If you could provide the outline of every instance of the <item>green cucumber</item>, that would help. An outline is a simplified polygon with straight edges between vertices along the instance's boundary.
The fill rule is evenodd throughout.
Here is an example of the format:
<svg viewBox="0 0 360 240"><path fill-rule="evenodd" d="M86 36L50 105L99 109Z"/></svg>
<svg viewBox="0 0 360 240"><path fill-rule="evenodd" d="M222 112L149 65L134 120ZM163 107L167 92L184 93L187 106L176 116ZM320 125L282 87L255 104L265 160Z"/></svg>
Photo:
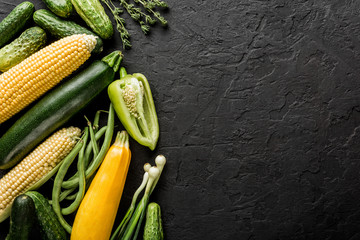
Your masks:
<svg viewBox="0 0 360 240"><path fill-rule="evenodd" d="M39 225L42 239L51 240L63 240L68 239L67 233L60 223L48 200L44 196L38 192L34 191L29 191L24 193L33 200L36 211L37 222Z"/></svg>
<svg viewBox="0 0 360 240"><path fill-rule="evenodd" d="M0 47L2 47L17 35L27 24L31 18L35 8L33 3L26 1L25 1L14 8L0 23Z"/></svg>
<svg viewBox="0 0 360 240"><path fill-rule="evenodd" d="M109 17L106 13L104 9L99 0L71 0L72 3L75 9L78 14L86 23L91 29L103 39L110 39L113 34L113 28L112 23Z"/></svg>
<svg viewBox="0 0 360 240"><path fill-rule="evenodd" d="M163 230L162 226L161 211L160 207L157 203L153 202L149 203L147 208L146 219L143 238L145 240L163 240L164 238Z"/></svg>
<svg viewBox="0 0 360 240"><path fill-rule="evenodd" d="M58 39L75 34L80 34L85 33L83 34L93 35L97 37L97 43L93 51L95 53L100 53L103 49L103 42L100 37L91 31L84 27L83 27L72 21L64 20L57 16L51 12L45 9L41 9L34 12L33 17L35 23L51 34L54 38Z"/></svg>
<svg viewBox="0 0 360 240"><path fill-rule="evenodd" d="M58 16L62 17L67 18L72 14L74 8L70 0L42 0L50 10Z"/></svg>
<svg viewBox="0 0 360 240"><path fill-rule="evenodd" d="M28 240L32 234L32 230L35 225L36 219L35 205L33 199L26 195L22 194L14 199L11 209L10 224L10 229L8 234L5 240Z"/></svg>
<svg viewBox="0 0 360 240"><path fill-rule="evenodd" d="M69 120L73 116L84 107L112 82L122 59L122 55L120 51L115 51L110 54L101 60L95 60L92 64L76 75L58 86L48 93L35 104L16 121L4 134L0 139L0 169L6 169L12 167L20 161L35 147L49 135Z"/></svg>
<svg viewBox="0 0 360 240"><path fill-rule="evenodd" d="M9 44L0 49L0 71L4 72L16 65L22 61L26 58L45 46L47 38L44 30L39 27L33 27L26 30L17 38Z"/></svg>

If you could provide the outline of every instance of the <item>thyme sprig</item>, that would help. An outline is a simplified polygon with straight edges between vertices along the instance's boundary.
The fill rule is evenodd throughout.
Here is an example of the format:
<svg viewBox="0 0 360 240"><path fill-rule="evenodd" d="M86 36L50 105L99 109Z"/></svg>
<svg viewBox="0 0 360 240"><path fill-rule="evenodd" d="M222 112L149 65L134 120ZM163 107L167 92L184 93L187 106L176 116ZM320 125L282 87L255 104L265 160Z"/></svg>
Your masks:
<svg viewBox="0 0 360 240"><path fill-rule="evenodd" d="M161 0L133 0L134 4L129 2L129 0L118 0L120 5L121 6L117 7L113 4L112 0L101 0L109 9L112 13L116 23L116 27L120 35L123 45L123 49L131 48L130 35L125 26L125 19L119 16L126 11L135 22L139 23L141 29L144 34L148 34L150 30L150 26L154 24L158 21L164 26L166 26L167 22L165 18L155 9L158 7L164 8L168 8L167 3ZM140 7L136 6L135 4L139 5ZM143 11L142 8L146 10L147 11Z"/></svg>
<svg viewBox="0 0 360 240"><path fill-rule="evenodd" d="M158 19L163 26L165 26L167 25L167 21L165 19L159 12L154 10L156 6L157 7L168 8L168 6L166 2L158 0L134 0L135 3L142 4L144 8L156 18Z"/></svg>
<svg viewBox="0 0 360 240"><path fill-rule="evenodd" d="M121 6L125 9L132 19L140 24L141 30L142 30L144 34L146 34L150 31L150 27L149 24L154 24L155 22L155 20L145 13L139 8L134 6L134 4L131 4L129 3L125 0L119 0ZM144 18L145 20L145 21L143 20Z"/></svg>
<svg viewBox="0 0 360 240"><path fill-rule="evenodd" d="M116 28L118 31L120 35L120 37L122 41L123 47L123 49L128 49L132 47L132 46L129 39L130 37L130 35L128 31L125 26L125 19L121 17L120 16L121 13L123 13L123 9L116 7L111 0L101 0L108 8L112 13L115 21L116 23Z"/></svg>

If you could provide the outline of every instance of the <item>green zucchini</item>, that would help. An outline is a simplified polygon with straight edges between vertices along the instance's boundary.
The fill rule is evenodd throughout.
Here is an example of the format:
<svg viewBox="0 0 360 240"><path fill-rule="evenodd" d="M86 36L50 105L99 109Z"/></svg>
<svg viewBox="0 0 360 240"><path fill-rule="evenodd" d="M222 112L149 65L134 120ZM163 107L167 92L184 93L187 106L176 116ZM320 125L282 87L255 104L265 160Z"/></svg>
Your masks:
<svg viewBox="0 0 360 240"><path fill-rule="evenodd" d="M62 17L67 18L72 14L74 8L70 0L42 0L50 10L58 16Z"/></svg>
<svg viewBox="0 0 360 240"><path fill-rule="evenodd" d="M145 224L143 238L145 240L163 240L164 238L163 230L162 226L161 211L160 207L157 203L153 202L148 204Z"/></svg>
<svg viewBox="0 0 360 240"><path fill-rule="evenodd" d="M0 47L2 47L6 44L18 34L27 24L30 21L35 8L33 3L26 1L25 1L14 8L0 23Z"/></svg>
<svg viewBox="0 0 360 240"><path fill-rule="evenodd" d="M5 240L28 240L32 234L32 230L35 225L36 219L35 205L33 199L26 195L22 194L14 199L11 209L10 224L10 229L8 234Z"/></svg>
<svg viewBox="0 0 360 240"><path fill-rule="evenodd" d="M68 239L67 233L60 223L48 200L44 196L38 192L34 191L29 191L24 193L33 200L36 211L36 218L40 228L40 233L42 237L41 239L52 240L61 240Z"/></svg>
<svg viewBox="0 0 360 240"><path fill-rule="evenodd" d="M26 30L17 38L9 44L0 49L0 71L4 72L16 65L26 58L45 46L47 38L44 30L39 27L33 27Z"/></svg>
<svg viewBox="0 0 360 240"><path fill-rule="evenodd" d="M0 169L6 169L12 167L21 160L35 147L49 135L69 120L73 116L84 107L96 96L103 90L114 80L115 72L117 72L122 59L122 55L120 51L115 51L110 54L101 60L95 60L92 64L76 75L58 86L48 93L42 98L25 113L8 129L0 139Z"/></svg>
<svg viewBox="0 0 360 240"><path fill-rule="evenodd" d="M91 29L103 39L110 39L113 34L113 28L112 23L109 17L106 13L104 9L99 0L71 0L72 3L75 9L78 14L86 23Z"/></svg>
<svg viewBox="0 0 360 240"><path fill-rule="evenodd" d="M41 9L34 12L33 17L35 23L51 34L54 38L58 39L75 34L83 34L93 35L97 37L97 43L93 51L95 53L100 53L103 49L103 43L100 37L91 31L84 27L83 27L72 21L64 20L57 16L51 12L45 9Z"/></svg>

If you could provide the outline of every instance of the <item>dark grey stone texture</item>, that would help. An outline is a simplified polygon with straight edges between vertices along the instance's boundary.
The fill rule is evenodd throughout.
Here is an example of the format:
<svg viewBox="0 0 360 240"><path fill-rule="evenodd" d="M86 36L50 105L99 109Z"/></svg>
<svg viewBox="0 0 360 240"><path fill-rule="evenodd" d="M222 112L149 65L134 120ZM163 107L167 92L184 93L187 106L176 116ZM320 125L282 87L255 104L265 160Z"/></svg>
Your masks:
<svg viewBox="0 0 360 240"><path fill-rule="evenodd" d="M167 0L171 9L163 14L170 24L167 30L155 25L149 36L143 35L136 24L127 19L133 48L125 53L124 63L129 73L140 72L147 76L152 88L159 119L161 133L157 149L153 153L131 140L133 156L119 214L127 209L133 193L141 181L143 163L154 160L156 154L164 154L168 160L164 173L152 197L162 208L165 235L168 240L205 239L247 239L251 240L320 239L360 239L360 152L360 13L360 2L349 0L272 0L217 0L178 1ZM107 109L108 101L105 93L101 99L83 111L90 115L98 108ZM104 54L122 47L119 37L116 33L113 40L105 42ZM0 2L0 20L21 0ZM0 234L4 238L8 223L1 223ZM37 9L44 8L44 3L35 0Z"/></svg>

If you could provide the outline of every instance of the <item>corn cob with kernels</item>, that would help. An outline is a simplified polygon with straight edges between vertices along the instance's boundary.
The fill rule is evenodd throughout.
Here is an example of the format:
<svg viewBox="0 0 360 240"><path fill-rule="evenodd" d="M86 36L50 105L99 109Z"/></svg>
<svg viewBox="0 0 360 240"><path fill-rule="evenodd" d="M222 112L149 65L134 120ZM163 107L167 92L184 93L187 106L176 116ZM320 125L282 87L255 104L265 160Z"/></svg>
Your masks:
<svg viewBox="0 0 360 240"><path fill-rule="evenodd" d="M0 222L6 219L9 215L13 200L19 195L30 189L41 180L52 170L68 155L75 145L81 134L81 129L74 127L70 127L68 128L64 128L56 132L42 143L18 164L0 179Z"/></svg>
<svg viewBox="0 0 360 240"><path fill-rule="evenodd" d="M8 119L17 113L57 84L63 79L68 76L82 65L90 56L96 44L96 37L84 34L78 34L63 38L38 51L7 71L0 75L0 124Z"/></svg>

